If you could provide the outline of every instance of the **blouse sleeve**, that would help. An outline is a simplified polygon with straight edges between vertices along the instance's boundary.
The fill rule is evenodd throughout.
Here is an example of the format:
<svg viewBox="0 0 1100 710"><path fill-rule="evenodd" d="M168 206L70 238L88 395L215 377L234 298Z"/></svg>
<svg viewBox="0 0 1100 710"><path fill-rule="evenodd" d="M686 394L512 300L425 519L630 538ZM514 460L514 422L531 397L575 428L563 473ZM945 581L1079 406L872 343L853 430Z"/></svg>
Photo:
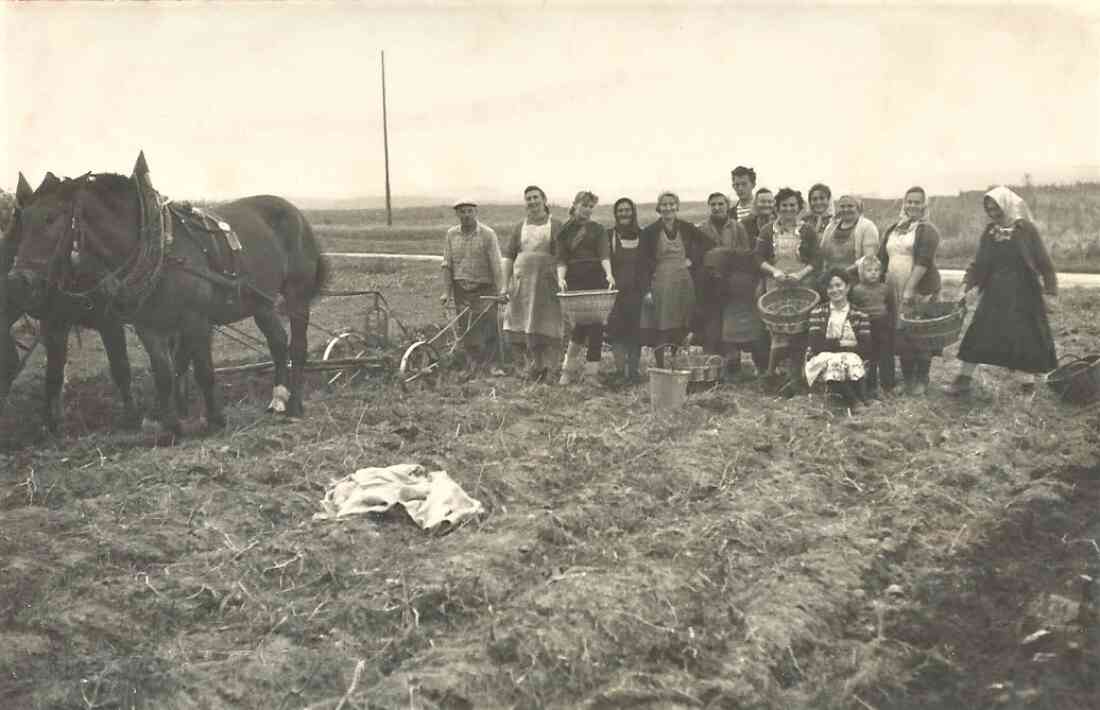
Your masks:
<svg viewBox="0 0 1100 710"><path fill-rule="evenodd" d="M765 262L774 265L776 258L775 247L774 249L773 231L769 225L761 231L756 240L755 251L759 258L761 263Z"/></svg>
<svg viewBox="0 0 1100 710"><path fill-rule="evenodd" d="M518 255L520 249L522 222L512 230L507 241L501 246L501 255L503 259L515 260Z"/></svg>
<svg viewBox="0 0 1100 710"><path fill-rule="evenodd" d="M452 269L453 265L453 258L451 246L450 231L448 230L444 236L443 255L442 268L447 269Z"/></svg>
<svg viewBox="0 0 1100 710"><path fill-rule="evenodd" d="M989 270L990 260L989 250L990 232L991 227L987 227L980 237L978 248L974 258L967 267L963 281L964 291L976 287L984 290Z"/></svg>
<svg viewBox="0 0 1100 710"><path fill-rule="evenodd" d="M605 260L610 259L611 255L609 234L603 226L597 223L593 223L593 236L596 240L596 254L600 260Z"/></svg>
<svg viewBox="0 0 1100 710"><path fill-rule="evenodd" d="M897 225L894 223L883 232L878 244L877 257L880 263L880 281L885 283L887 274L889 261L889 254L887 248L887 243L892 233Z"/></svg>
<svg viewBox="0 0 1100 710"><path fill-rule="evenodd" d="M1048 295L1056 295L1058 290L1057 277L1052 261L1037 229L1031 222L1023 221L1018 224L1024 234L1031 253L1031 260L1036 271L1042 278L1044 290Z"/></svg>
<svg viewBox="0 0 1100 710"><path fill-rule="evenodd" d="M857 247L857 258L876 254L879 249L879 232L877 226L870 220L866 218L861 218L857 223L855 230L858 236Z"/></svg>
<svg viewBox="0 0 1100 710"><path fill-rule="evenodd" d="M940 240L940 234L932 223L923 222L918 226L914 242L913 255L914 264L924 266L930 270L935 266L935 256Z"/></svg>
<svg viewBox="0 0 1100 710"><path fill-rule="evenodd" d="M808 346L813 354L817 354L823 351L825 347L825 336L828 318L828 303L823 306L820 305L814 308L809 317L808 324Z"/></svg>
<svg viewBox="0 0 1100 710"><path fill-rule="evenodd" d="M860 355L865 358L872 352L871 330L871 326L869 317L861 311L854 311L852 319L857 341L857 350Z"/></svg>

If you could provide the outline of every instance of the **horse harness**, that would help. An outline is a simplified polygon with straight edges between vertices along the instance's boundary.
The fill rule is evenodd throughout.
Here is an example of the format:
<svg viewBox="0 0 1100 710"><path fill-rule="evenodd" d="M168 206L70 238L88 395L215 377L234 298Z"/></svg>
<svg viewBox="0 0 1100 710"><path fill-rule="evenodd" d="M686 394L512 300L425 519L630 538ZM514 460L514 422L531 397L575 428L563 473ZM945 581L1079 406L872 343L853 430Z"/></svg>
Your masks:
<svg viewBox="0 0 1100 710"><path fill-rule="evenodd" d="M141 217L139 247L120 267L95 275L95 282L89 288L80 288L80 280L69 271L70 283L67 289L59 282L60 276L53 264L67 250L70 263L77 265L88 251L88 242L99 242L84 229L78 216L81 210L83 191L78 189L73 199L70 227L71 239L60 241L57 251L51 259L48 281L55 283L64 295L91 304L91 298L99 292L106 297L110 306L123 318L136 312L158 285L165 268L176 269L207 281L225 290L227 299L240 301L241 293L245 289L273 305L278 300L254 286L242 271L241 254L243 246L229 224L211 211L196 207L187 201L174 202L164 198L150 186L145 186L152 195L145 195L145 189L137 189ZM188 263L185 257L172 254L177 229L206 256L205 268L198 268ZM94 181L96 176L89 172L77 180Z"/></svg>

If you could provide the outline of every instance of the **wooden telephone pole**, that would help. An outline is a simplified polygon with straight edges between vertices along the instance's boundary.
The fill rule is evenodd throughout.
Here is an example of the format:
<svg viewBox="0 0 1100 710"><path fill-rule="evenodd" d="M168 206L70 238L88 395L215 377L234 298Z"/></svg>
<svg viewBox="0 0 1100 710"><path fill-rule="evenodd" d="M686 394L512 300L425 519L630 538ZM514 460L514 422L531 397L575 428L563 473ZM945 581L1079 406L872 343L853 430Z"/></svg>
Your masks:
<svg viewBox="0 0 1100 710"><path fill-rule="evenodd" d="M386 220L387 226L392 226L391 192L390 185L388 144L388 132L386 102L385 63L384 50L381 53L382 104L384 148L385 171L386 211Z"/></svg>

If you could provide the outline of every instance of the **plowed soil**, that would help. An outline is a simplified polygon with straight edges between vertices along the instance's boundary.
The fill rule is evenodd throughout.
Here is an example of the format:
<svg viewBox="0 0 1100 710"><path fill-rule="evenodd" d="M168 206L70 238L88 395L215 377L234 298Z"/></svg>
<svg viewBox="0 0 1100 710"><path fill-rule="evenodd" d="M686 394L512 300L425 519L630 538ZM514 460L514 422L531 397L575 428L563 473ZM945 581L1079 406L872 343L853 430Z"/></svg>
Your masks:
<svg viewBox="0 0 1100 710"><path fill-rule="evenodd" d="M263 412L271 389L267 375L229 375L219 382L229 417L228 431L154 448L140 433L123 431L97 338L86 332L73 342L63 438L41 431L41 360L19 378L0 425L0 707L5 708L872 708L1100 708L1100 585L1100 531L1100 410L1064 403L1045 388L1029 394L1010 373L982 369L974 397L891 398L852 416L829 407L820 395L778 400L753 380L694 394L677 413L654 412L646 387L530 385L513 376L464 381L450 376L433 388L404 393L393 375L404 344L441 324L436 268L339 264L334 288L377 287L408 332L391 326L392 343L370 353L382 367L346 386L312 374L306 418L292 422ZM328 483L361 467L405 462L444 469L487 508L482 518L442 533L425 534L399 513L334 522L313 520ZM1100 294L1067 290L1052 316L1060 353L1100 352ZM356 302L325 298L314 319L331 330L360 321ZM221 363L257 359L232 342L218 341ZM933 368L933 383L941 386L955 373L952 348ZM148 403L151 385L134 338L139 398ZM328 336L314 333L315 352Z"/></svg>

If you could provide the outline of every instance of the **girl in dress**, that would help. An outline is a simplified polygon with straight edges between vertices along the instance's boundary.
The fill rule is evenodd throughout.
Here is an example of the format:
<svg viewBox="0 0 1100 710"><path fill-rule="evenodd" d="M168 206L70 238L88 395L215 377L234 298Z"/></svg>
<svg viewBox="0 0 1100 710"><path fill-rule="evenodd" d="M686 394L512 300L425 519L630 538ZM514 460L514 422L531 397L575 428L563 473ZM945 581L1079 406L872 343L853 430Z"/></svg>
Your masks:
<svg viewBox="0 0 1100 710"><path fill-rule="evenodd" d="M971 390L974 371L979 363L993 365L1039 375L1057 367L1056 353L1043 296L1044 292L1051 297L1057 296L1057 279L1051 260L1023 199L1006 187L1000 186L985 194L983 201L985 210L991 220L981 236L977 254L964 276L964 294L974 287L980 290L981 298L971 323L958 350L958 357L962 362L958 375L946 389L949 394L965 394ZM1029 390L1035 383L1027 383Z"/></svg>
<svg viewBox="0 0 1100 710"><path fill-rule="evenodd" d="M504 290L501 295L509 297L503 327L516 352L515 362L520 362L521 352L526 351L528 364L526 376L533 381L543 381L551 376L550 370L559 361L562 336L562 313L557 297L555 241L563 226L560 220L551 218L544 191L537 186L529 186L523 191L528 215L513 231L510 238L501 248Z"/></svg>

